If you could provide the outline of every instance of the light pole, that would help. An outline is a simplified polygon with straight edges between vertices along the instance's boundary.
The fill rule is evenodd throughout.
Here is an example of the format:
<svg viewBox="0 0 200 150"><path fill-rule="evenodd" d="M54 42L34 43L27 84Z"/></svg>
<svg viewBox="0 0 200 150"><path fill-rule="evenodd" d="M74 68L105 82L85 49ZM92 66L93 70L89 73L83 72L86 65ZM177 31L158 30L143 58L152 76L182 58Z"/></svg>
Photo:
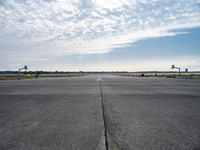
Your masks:
<svg viewBox="0 0 200 150"><path fill-rule="evenodd" d="M175 69L174 68L179 70L179 77L181 73L181 69L180 68L175 66L176 65L172 65L171 69Z"/></svg>
<svg viewBox="0 0 200 150"><path fill-rule="evenodd" d="M20 71L24 69L24 70L28 70L27 66L23 66L25 67L19 69L18 74L18 80L20 80Z"/></svg>

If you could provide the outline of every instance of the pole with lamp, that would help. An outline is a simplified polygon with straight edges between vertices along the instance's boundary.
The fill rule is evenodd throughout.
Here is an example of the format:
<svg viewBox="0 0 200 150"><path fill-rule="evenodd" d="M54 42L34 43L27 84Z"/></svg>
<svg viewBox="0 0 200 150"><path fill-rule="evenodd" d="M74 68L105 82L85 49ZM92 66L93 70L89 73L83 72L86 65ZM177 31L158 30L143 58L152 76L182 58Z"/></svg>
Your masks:
<svg viewBox="0 0 200 150"><path fill-rule="evenodd" d="M179 71L179 77L181 74L181 69L180 68L175 66L176 65L172 65L171 69L178 69Z"/></svg>
<svg viewBox="0 0 200 150"><path fill-rule="evenodd" d="M18 80L20 80L20 71L23 70L28 70L27 66L23 66L25 67L19 69L18 74Z"/></svg>

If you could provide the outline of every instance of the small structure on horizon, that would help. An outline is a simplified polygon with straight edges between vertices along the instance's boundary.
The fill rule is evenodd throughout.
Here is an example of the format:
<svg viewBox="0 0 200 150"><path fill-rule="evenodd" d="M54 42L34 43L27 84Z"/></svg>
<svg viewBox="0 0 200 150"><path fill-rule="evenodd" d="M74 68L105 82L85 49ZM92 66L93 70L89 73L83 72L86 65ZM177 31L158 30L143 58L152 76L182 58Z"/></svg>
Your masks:
<svg viewBox="0 0 200 150"><path fill-rule="evenodd" d="M181 73L181 69L180 68L175 66L176 65L172 65L171 69L178 69L179 71L179 77Z"/></svg>
<svg viewBox="0 0 200 150"><path fill-rule="evenodd" d="M25 67L19 69L18 76L18 80L20 80L20 71L23 70L28 70L27 66L23 66Z"/></svg>

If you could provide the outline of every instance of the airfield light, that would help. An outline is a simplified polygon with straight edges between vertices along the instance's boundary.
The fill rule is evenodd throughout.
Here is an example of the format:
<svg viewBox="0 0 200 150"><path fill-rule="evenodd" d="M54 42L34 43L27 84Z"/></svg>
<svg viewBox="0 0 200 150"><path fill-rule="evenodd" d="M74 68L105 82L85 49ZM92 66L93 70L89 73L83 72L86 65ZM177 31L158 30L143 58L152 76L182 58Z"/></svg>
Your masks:
<svg viewBox="0 0 200 150"><path fill-rule="evenodd" d="M176 65L172 65L171 69L178 69L179 71L179 77L181 73L181 69L180 68L175 66Z"/></svg>
<svg viewBox="0 0 200 150"><path fill-rule="evenodd" d="M18 80L20 80L20 71L23 70L28 70L27 66L23 66L25 67L19 69L18 74Z"/></svg>

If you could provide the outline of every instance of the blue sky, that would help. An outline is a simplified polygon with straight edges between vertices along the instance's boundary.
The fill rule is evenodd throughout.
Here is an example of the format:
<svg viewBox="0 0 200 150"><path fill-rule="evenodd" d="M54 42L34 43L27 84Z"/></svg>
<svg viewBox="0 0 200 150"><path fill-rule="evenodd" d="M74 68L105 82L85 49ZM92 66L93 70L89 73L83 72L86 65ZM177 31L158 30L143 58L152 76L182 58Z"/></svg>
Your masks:
<svg viewBox="0 0 200 150"><path fill-rule="evenodd" d="M52 70L77 71L81 70L86 71L115 71L170 70L170 66L174 64L183 68L189 68L189 70L200 70L200 0L105 0L33 0L0 0L0 70L15 70L24 65L28 65L31 70Z"/></svg>

